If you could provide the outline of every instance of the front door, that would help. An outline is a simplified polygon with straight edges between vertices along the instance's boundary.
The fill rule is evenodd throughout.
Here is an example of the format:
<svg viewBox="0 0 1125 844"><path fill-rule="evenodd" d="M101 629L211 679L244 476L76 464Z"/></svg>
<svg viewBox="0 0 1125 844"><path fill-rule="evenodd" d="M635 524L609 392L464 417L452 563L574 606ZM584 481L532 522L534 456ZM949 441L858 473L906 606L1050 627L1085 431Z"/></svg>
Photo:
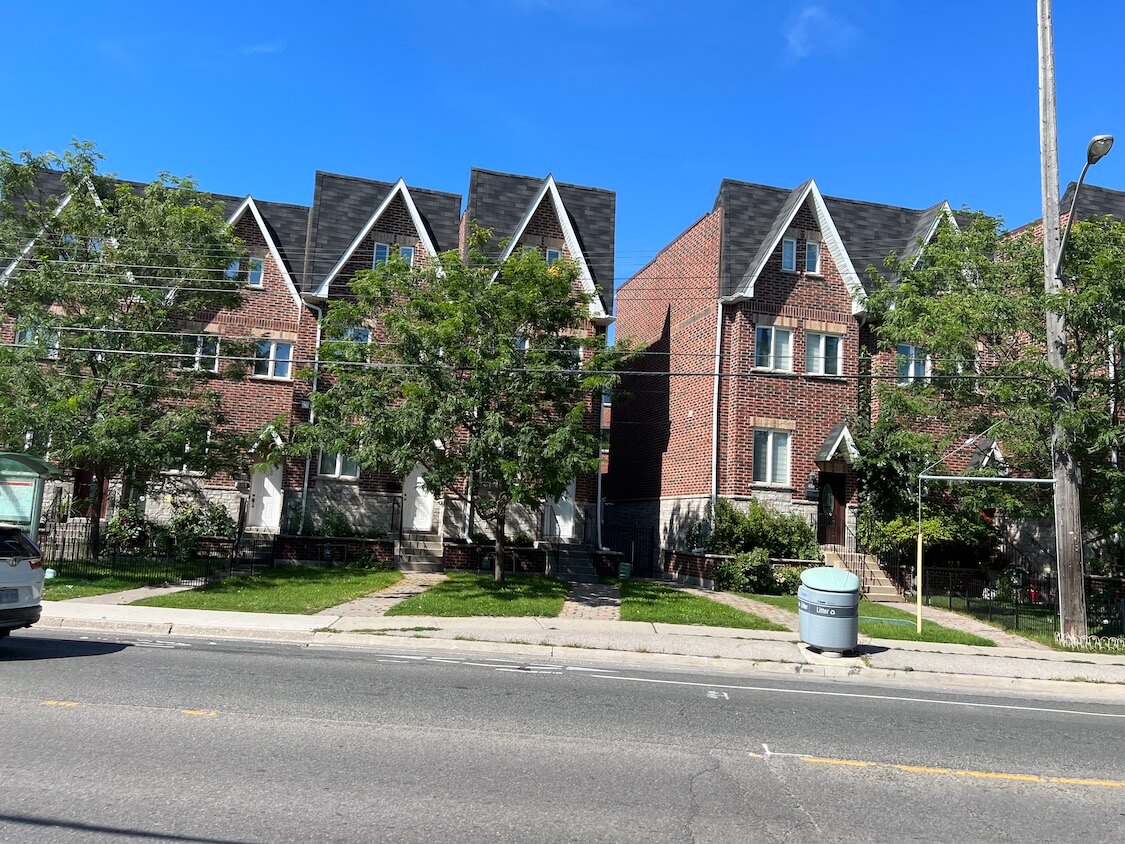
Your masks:
<svg viewBox="0 0 1125 844"><path fill-rule="evenodd" d="M433 514L434 496L426 487L424 481L424 467L419 465L415 467L404 483L407 498L406 507L409 529L413 531L429 532L433 530Z"/></svg>
<svg viewBox="0 0 1125 844"><path fill-rule="evenodd" d="M576 484L573 479L561 497L557 499L548 499L545 503L543 532L545 536L554 537L564 540L568 540L574 537L575 508L574 503Z"/></svg>
<svg viewBox="0 0 1125 844"><path fill-rule="evenodd" d="M282 466L277 466L267 472L255 471L251 477L249 511L247 521L247 527L263 530L275 531L279 529L282 506Z"/></svg>
<svg viewBox="0 0 1125 844"><path fill-rule="evenodd" d="M846 526L845 475L837 473L820 473L820 493L818 509L818 542L823 545L844 545L846 540Z"/></svg>

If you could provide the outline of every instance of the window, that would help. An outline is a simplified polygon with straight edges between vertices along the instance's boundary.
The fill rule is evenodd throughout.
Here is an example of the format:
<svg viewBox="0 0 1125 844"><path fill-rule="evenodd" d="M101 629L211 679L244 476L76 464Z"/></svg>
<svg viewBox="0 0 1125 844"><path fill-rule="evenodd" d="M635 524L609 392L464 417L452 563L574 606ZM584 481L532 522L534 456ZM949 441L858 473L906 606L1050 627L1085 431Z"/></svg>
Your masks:
<svg viewBox="0 0 1125 844"><path fill-rule="evenodd" d="M841 336L818 333L809 333L807 337L806 358L806 372L811 374L828 375L841 375L840 351Z"/></svg>
<svg viewBox="0 0 1125 844"><path fill-rule="evenodd" d="M60 333L58 329L44 327L38 324L33 323L25 327L16 330L14 341L16 346L28 347L33 346L42 346L45 350L45 357L51 359L58 359L59 353Z"/></svg>
<svg viewBox="0 0 1125 844"><path fill-rule="evenodd" d="M263 284L264 260L260 258L248 258L248 264L246 282L249 287L261 287Z"/></svg>
<svg viewBox="0 0 1125 844"><path fill-rule="evenodd" d="M819 262L820 258L820 243L815 241L806 241L806 273L811 274L819 274L820 270Z"/></svg>
<svg viewBox="0 0 1125 844"><path fill-rule="evenodd" d="M364 326L349 326L341 331L333 339L339 341L360 344L368 344L370 341L371 330Z"/></svg>
<svg viewBox="0 0 1125 844"><path fill-rule="evenodd" d="M758 325L756 333L755 367L780 371L792 371L791 343L791 331L787 329Z"/></svg>
<svg viewBox="0 0 1125 844"><path fill-rule="evenodd" d="M202 474L195 457L205 457L208 451L208 445L211 439L211 432L208 430L204 432L193 432L185 442L181 462L168 469L168 473L181 474Z"/></svg>
<svg viewBox="0 0 1125 844"><path fill-rule="evenodd" d="M318 472L319 476L342 478L359 478L359 467L357 462L338 452L322 452L319 459Z"/></svg>
<svg viewBox="0 0 1125 844"><path fill-rule="evenodd" d="M787 486L790 479L790 432L766 429L756 429L754 433L753 474L753 482Z"/></svg>
<svg viewBox="0 0 1125 844"><path fill-rule="evenodd" d="M241 262L237 259L232 260L224 272L224 276L226 279L233 280L238 278Z"/></svg>
<svg viewBox="0 0 1125 844"><path fill-rule="evenodd" d="M253 370L254 376L281 379L289 379L290 373L292 350L292 343L264 340L257 343Z"/></svg>
<svg viewBox="0 0 1125 844"><path fill-rule="evenodd" d="M551 266L560 259L562 255L561 250L548 248L546 251L546 262L549 268Z"/></svg>
<svg viewBox="0 0 1125 844"><path fill-rule="evenodd" d="M409 266L413 266L414 254L414 246L400 246L398 252L401 259Z"/></svg>
<svg viewBox="0 0 1125 844"><path fill-rule="evenodd" d="M218 372L218 357L219 337L211 335L182 337L183 356L178 359L178 365L179 369L198 370L212 372Z"/></svg>
<svg viewBox="0 0 1125 844"><path fill-rule="evenodd" d="M782 243L782 270L789 272L796 272L796 249L797 243L795 239L791 238L783 238Z"/></svg>
<svg viewBox="0 0 1125 844"><path fill-rule="evenodd" d="M896 348L897 372L897 384L908 384L918 381L924 380L928 373L928 360L925 352L915 345L909 344L898 344Z"/></svg>
<svg viewBox="0 0 1125 844"><path fill-rule="evenodd" d="M390 246L385 243L374 243L373 268L386 264L389 260L390 256Z"/></svg>

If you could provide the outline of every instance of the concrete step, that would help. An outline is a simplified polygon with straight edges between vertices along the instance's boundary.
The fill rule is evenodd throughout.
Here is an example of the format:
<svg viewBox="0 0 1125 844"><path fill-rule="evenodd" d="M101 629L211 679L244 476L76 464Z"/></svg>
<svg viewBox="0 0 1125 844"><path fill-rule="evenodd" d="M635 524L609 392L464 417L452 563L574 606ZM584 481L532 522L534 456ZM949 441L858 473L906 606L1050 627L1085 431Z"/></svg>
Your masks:
<svg viewBox="0 0 1125 844"><path fill-rule="evenodd" d="M411 572L439 573L445 570L443 562L439 559L436 561L423 560L408 558L397 563L397 567L400 571Z"/></svg>

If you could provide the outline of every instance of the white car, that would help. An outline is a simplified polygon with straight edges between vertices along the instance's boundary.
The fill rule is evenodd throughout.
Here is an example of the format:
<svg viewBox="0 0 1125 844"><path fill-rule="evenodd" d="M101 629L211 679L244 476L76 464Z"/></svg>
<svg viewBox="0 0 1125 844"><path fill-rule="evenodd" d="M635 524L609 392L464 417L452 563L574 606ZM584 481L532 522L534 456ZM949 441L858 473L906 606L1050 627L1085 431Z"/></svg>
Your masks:
<svg viewBox="0 0 1125 844"><path fill-rule="evenodd" d="M12 630L31 626L40 619L44 579L43 554L34 542L17 527L0 525L0 638L6 637Z"/></svg>

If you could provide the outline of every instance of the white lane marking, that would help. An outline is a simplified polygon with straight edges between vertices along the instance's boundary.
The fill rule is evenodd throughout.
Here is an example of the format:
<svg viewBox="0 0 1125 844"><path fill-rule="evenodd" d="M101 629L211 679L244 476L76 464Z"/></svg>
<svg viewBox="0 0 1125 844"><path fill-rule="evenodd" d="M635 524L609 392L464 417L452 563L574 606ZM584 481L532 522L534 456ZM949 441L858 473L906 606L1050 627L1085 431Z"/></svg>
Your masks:
<svg viewBox="0 0 1125 844"><path fill-rule="evenodd" d="M494 664L471 662L467 661L459 664L474 667L479 667L496 668L498 667Z"/></svg>
<svg viewBox="0 0 1125 844"><path fill-rule="evenodd" d="M1125 719L1125 714L1003 704L997 704L897 696L782 688L716 684L599 674L594 676L595 679L612 679L646 683L765 692L788 694L896 701L915 703L925 703L974 708L981 708L1049 713Z"/></svg>
<svg viewBox="0 0 1125 844"><path fill-rule="evenodd" d="M558 671L553 671L525 668L495 667L496 671L510 672L524 674L547 674L558 675Z"/></svg>
<svg viewBox="0 0 1125 844"><path fill-rule="evenodd" d="M150 640L133 640L130 644L135 647L143 647L164 649L185 648L190 648L191 644L176 642L161 642Z"/></svg>
<svg viewBox="0 0 1125 844"><path fill-rule="evenodd" d="M729 695L724 691L720 691L712 688L707 690L706 695L709 699L715 699L730 700Z"/></svg>
<svg viewBox="0 0 1125 844"><path fill-rule="evenodd" d="M400 654L384 654L384 656L393 658L398 659L419 661L420 660L425 660L428 658L424 656L398 655Z"/></svg>
<svg viewBox="0 0 1125 844"><path fill-rule="evenodd" d="M608 669L604 669L573 666L566 666L566 670L571 671L589 672L608 673L612 673L612 670Z"/></svg>
<svg viewBox="0 0 1125 844"><path fill-rule="evenodd" d="M529 668L539 669L554 670L561 670L564 666L556 665L550 665L528 664Z"/></svg>
<svg viewBox="0 0 1125 844"><path fill-rule="evenodd" d="M453 659L434 657L428 657L430 661L446 663L462 664L462 660L458 659Z"/></svg>

